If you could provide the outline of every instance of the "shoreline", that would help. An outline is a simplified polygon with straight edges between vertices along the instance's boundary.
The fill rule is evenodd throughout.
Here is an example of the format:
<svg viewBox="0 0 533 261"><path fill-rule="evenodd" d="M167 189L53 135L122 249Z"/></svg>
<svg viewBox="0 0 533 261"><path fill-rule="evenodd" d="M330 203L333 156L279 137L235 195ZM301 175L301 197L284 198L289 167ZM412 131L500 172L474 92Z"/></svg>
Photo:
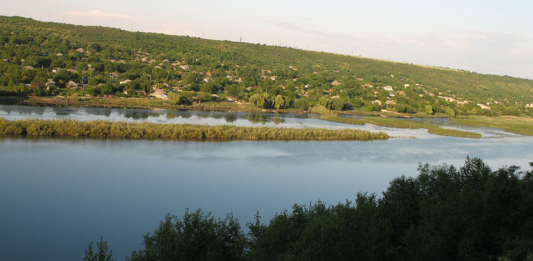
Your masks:
<svg viewBox="0 0 533 261"><path fill-rule="evenodd" d="M101 108L134 109L143 109L155 111L165 110L176 111L207 111L230 112L263 113L300 114L314 114L311 112L298 109L263 109L241 104L224 102L207 102L198 104L186 105L170 105L164 100L149 98L97 98L93 97L81 98L74 100L62 97L42 97L32 96L28 97L8 96L4 96L0 98L0 104L5 105L20 105L48 107L80 107ZM504 116L497 117L475 116L462 116L454 118L447 117L447 115L423 115L388 112L342 111L334 111L335 114L377 117L373 120L359 120L347 118L333 117L338 119L327 119L322 115L321 120L334 121L346 124L357 124L362 125L366 123L374 124L380 126L399 128L413 128L411 126L405 127L405 118L448 118L451 122L467 126L499 128L512 133L533 136L533 118ZM438 135L473 138L481 138L480 134L469 132L450 130L429 124L418 124L414 129L421 128L425 128L431 133Z"/></svg>

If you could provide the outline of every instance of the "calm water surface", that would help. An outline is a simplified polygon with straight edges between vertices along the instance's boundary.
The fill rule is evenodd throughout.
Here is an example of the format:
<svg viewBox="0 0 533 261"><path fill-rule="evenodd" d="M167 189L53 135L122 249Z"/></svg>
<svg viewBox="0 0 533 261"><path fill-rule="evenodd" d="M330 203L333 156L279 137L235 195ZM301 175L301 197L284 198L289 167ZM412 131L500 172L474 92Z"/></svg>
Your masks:
<svg viewBox="0 0 533 261"><path fill-rule="evenodd" d="M401 175L414 176L419 162L437 165L445 163L461 166L467 155L482 158L494 168L510 165L519 165L528 170L528 162L533 161L533 138L504 132L489 128L475 128L486 138L478 139L466 139L436 136L417 130L417 139L393 139L385 141L358 142L188 142L131 140L0 138L0 252L4 260L81 260L89 242L98 240L101 234L108 243L116 260L122 260L134 250L141 248L142 235L155 229L166 213L182 215L186 208L210 211L217 217L222 217L231 212L244 224L252 221L257 210L266 222L277 212L291 208L294 203L305 204L320 199L330 204L352 200L359 191L379 194L386 189L390 180ZM164 122L178 122L197 121L203 124L226 124L287 126L340 128L353 126L321 121L315 118L298 115L255 115L260 121L249 120L250 115L197 112L153 112L133 109L138 115L155 114L147 117L126 117L131 110L47 108L16 106L0 106L0 117L12 119L25 117L126 120ZM397 135L408 134L403 130L373 126L364 126L370 129L380 130ZM471 129L459 126L450 126L456 128Z"/></svg>

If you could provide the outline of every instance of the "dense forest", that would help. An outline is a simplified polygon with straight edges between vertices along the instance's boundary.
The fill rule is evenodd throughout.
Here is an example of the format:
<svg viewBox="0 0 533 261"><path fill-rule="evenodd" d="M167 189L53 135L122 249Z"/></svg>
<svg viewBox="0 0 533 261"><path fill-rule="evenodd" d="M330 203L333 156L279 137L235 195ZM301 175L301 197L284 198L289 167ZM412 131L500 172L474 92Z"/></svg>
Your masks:
<svg viewBox="0 0 533 261"><path fill-rule="evenodd" d="M222 220L200 210L187 212L181 218L168 214L155 231L144 236L142 249L132 252L128 260L436 260L533 260L533 171L520 171L518 166L505 167L494 171L479 158L467 158L464 165L458 169L451 165L433 166L420 164L418 177L399 177L392 180L381 198L373 194L358 193L354 202L348 201L332 206L320 201L309 205L294 205L292 209L280 212L264 224L258 211L254 222L247 224L249 232L245 234L236 218L230 214ZM112 248L101 238L95 248L92 242L86 252L86 260L112 260Z"/></svg>
<svg viewBox="0 0 533 261"><path fill-rule="evenodd" d="M530 116L533 112L533 80L522 79L505 76L486 75L465 71L375 60L366 58L302 50L286 47L204 39L185 36L175 36L152 33L131 32L118 29L37 21L25 18L0 16L0 95L9 96L106 97L141 97L161 100L171 105L207 102L238 102L266 109L296 108L306 110L315 105L321 105L332 110L380 111L384 110L406 113L441 114L453 117L459 115L481 115L496 116L503 115Z"/></svg>

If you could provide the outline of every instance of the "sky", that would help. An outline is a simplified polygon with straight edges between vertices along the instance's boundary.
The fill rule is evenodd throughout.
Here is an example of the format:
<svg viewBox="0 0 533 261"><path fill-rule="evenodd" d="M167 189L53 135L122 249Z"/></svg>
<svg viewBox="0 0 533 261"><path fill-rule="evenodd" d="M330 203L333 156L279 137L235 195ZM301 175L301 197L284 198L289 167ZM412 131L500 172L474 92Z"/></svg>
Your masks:
<svg viewBox="0 0 533 261"><path fill-rule="evenodd" d="M487 74L505 75L533 79L533 0L528 0L401 0L375 0L371 1L349 0L283 0L258 1L244 0L153 0L149 1L115 0L68 1L64 0L22 0L16 1L0 0L0 15L29 17L41 21L63 22L71 24L104 26L144 32L155 32L174 35L186 35L218 40L240 41L254 43L283 46L402 62L451 68Z"/></svg>

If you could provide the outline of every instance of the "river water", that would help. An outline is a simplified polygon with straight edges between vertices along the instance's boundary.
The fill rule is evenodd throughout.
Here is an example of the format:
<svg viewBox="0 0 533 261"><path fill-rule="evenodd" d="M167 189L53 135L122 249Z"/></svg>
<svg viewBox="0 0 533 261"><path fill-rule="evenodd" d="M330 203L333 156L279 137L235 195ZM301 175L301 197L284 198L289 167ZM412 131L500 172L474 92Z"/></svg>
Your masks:
<svg viewBox="0 0 533 261"><path fill-rule="evenodd" d="M416 136L416 139L397 138L384 141L354 142L281 141L199 142L89 139L14 138L0 137L0 252L4 260L81 260L89 242L98 240L100 235L104 236L116 260L122 260L134 250L140 249L143 235L155 229L167 212L180 216L189 208L193 211L200 208L222 218L231 211L245 226L258 210L265 223L276 213L292 207L295 203L304 204L321 200L331 204L354 199L357 192L382 193L392 179L401 175L416 176L418 162L436 165L445 163L461 166L467 156L483 158L491 167L496 168L506 165L518 165L529 170L528 162L533 161L533 137L511 134L497 129L454 126L443 120L442 124L448 127L483 133L484 139L470 139L436 136L424 130L405 130L368 125L360 126L321 121L313 116L290 114L264 114L130 110L82 108L50 108L0 105L0 116L9 119L35 118L56 119L143 121L171 123L230 124L246 126L357 128L386 132L395 136Z"/></svg>

